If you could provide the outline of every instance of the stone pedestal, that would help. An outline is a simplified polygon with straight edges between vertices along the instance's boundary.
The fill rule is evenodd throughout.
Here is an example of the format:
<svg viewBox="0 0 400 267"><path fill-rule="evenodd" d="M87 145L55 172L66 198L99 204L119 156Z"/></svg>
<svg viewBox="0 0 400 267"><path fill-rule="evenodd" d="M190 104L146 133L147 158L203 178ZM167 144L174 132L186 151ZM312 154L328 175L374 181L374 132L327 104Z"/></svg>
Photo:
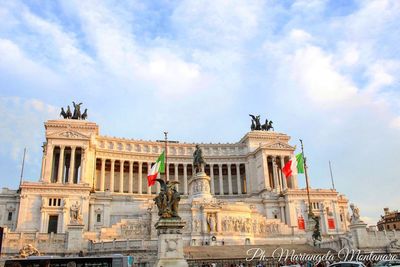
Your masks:
<svg viewBox="0 0 400 267"><path fill-rule="evenodd" d="M210 182L211 178L204 172L202 171L196 173L189 182L189 194L191 199L196 198L212 198L212 196L210 190Z"/></svg>
<svg viewBox="0 0 400 267"><path fill-rule="evenodd" d="M84 225L82 224L71 224L67 225L67 251L70 252L74 252L78 253L80 251L85 249L86 248L85 243L83 237L83 233Z"/></svg>
<svg viewBox="0 0 400 267"><path fill-rule="evenodd" d="M349 227L352 237L353 243L356 248L361 249L365 248L369 246L368 241L367 224L361 220L359 220L352 222L349 226Z"/></svg>
<svg viewBox="0 0 400 267"><path fill-rule="evenodd" d="M184 258L183 250L182 229L186 223L180 219L174 218L167 218L165 219L161 218L155 225L156 230L157 228L158 240L158 253L157 260L154 266L159 267L186 267L189 265Z"/></svg>

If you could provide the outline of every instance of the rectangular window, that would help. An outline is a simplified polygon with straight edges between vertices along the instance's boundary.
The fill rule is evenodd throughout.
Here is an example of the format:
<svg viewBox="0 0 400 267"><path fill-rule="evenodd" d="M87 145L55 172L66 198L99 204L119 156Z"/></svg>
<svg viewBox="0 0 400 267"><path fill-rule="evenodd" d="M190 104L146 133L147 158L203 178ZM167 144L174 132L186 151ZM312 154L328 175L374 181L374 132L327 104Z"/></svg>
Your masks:
<svg viewBox="0 0 400 267"><path fill-rule="evenodd" d="M61 199L58 199L58 203L57 206L61 206Z"/></svg>
<svg viewBox="0 0 400 267"><path fill-rule="evenodd" d="M58 215L50 215L49 218L48 229L48 233L54 232L52 233L57 233L58 221Z"/></svg>
<svg viewBox="0 0 400 267"><path fill-rule="evenodd" d="M100 223L101 221L101 214L97 214L97 222Z"/></svg>
<svg viewBox="0 0 400 267"><path fill-rule="evenodd" d="M58 200L54 198L53 201L53 206L56 206L56 200Z"/></svg>
<svg viewBox="0 0 400 267"><path fill-rule="evenodd" d="M51 198L49 198L48 205L49 206L51 206L51 202L52 202Z"/></svg>
<svg viewBox="0 0 400 267"><path fill-rule="evenodd" d="M11 212L9 212L8 215L8 221L12 221L12 217L13 213Z"/></svg>

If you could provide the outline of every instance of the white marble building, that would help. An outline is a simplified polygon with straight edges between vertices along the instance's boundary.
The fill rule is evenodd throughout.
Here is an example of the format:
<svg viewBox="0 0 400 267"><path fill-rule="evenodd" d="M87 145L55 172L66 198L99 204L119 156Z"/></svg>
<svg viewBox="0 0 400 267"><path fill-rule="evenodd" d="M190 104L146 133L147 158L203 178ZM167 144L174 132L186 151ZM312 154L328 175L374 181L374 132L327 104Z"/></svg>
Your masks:
<svg viewBox="0 0 400 267"><path fill-rule="evenodd" d="M99 127L96 123L80 120L63 119L46 121L45 126L46 141L44 145L41 176L37 182L23 182L18 191L3 189L0 195L0 225L7 228L3 248L10 252L19 248L26 242L33 243L42 250L50 250L55 253L71 246L62 247L62 242L69 242L65 234L81 225L82 239L87 243L82 249L105 249L109 241L114 243L123 240L127 246L154 247L157 237L154 226L158 218L153 199L159 190L158 186L147 187L147 172L165 147L163 142L135 140L100 135ZM193 175L192 156L196 144L186 143L168 143L168 170L167 179L180 181L178 189L183 195L180 204L180 215L187 223L184 229L185 245L255 244L304 242L307 223L307 196L305 188L299 188L297 177L285 178L280 169L294 153L294 147L289 144L290 137L283 133L260 131L252 131L245 134L237 143L215 144L200 144L207 164L204 170L210 178L210 197L191 197L189 185ZM311 189L310 194L313 212L320 216L322 235L328 237L348 233L348 200L333 189Z"/></svg>

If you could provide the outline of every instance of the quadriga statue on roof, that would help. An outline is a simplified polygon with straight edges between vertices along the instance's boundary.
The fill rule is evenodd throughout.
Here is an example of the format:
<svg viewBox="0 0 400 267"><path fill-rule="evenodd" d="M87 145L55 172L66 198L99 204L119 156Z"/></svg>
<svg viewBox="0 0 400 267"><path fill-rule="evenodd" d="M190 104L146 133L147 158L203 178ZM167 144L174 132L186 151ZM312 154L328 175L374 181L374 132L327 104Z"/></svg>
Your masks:
<svg viewBox="0 0 400 267"><path fill-rule="evenodd" d="M273 122L272 121L268 121L268 119L265 120L265 124L261 124L260 121L260 115L254 115L250 114L248 115L252 118L251 127L251 131L258 130L267 131L274 130L273 125L272 127Z"/></svg>
<svg viewBox="0 0 400 267"><path fill-rule="evenodd" d="M80 108L81 109L82 102L77 104L73 101L74 110L73 115L68 104L66 112L62 106L61 110L60 115L61 116L65 119L85 120L86 120L87 116L88 116L87 112L87 108L82 115Z"/></svg>
<svg viewBox="0 0 400 267"><path fill-rule="evenodd" d="M178 214L178 209L180 198L180 193L175 189L175 185L180 183L177 181L169 181L165 182L164 180L160 179L156 179L160 184L160 192L158 196L153 199L158 208L158 215L162 218L180 218Z"/></svg>

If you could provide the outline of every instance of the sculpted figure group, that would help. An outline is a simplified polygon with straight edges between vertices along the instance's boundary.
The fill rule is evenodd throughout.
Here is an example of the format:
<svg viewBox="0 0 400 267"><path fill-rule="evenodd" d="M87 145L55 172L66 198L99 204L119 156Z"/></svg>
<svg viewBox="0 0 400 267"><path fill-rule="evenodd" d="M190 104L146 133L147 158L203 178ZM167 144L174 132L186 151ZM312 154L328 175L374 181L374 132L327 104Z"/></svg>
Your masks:
<svg viewBox="0 0 400 267"><path fill-rule="evenodd" d="M240 218L236 217L228 216L222 219L222 231L227 232L235 232L248 233L252 233L256 235L274 234L280 232L279 225L273 222L269 223L261 219Z"/></svg>
<svg viewBox="0 0 400 267"><path fill-rule="evenodd" d="M260 121L260 115L255 115L249 114L249 115L252 119L251 127L251 131L257 130L270 131L271 129L274 130L273 125L272 127L273 122L272 121L268 121L268 119L265 120L265 124L261 124Z"/></svg>
<svg viewBox="0 0 400 267"><path fill-rule="evenodd" d="M60 114L64 119L67 119L86 120L87 116L87 109L85 109L84 113L81 113L81 107L82 103L76 104L73 100L74 112L72 113L69 105L68 104L66 112L62 106Z"/></svg>
<svg viewBox="0 0 400 267"><path fill-rule="evenodd" d="M178 214L178 207L180 199L180 193L175 189L175 185L180 183L177 181L169 181L165 182L164 180L160 179L156 179L160 184L160 192L158 196L153 199L158 208L158 215L162 218L180 218Z"/></svg>

